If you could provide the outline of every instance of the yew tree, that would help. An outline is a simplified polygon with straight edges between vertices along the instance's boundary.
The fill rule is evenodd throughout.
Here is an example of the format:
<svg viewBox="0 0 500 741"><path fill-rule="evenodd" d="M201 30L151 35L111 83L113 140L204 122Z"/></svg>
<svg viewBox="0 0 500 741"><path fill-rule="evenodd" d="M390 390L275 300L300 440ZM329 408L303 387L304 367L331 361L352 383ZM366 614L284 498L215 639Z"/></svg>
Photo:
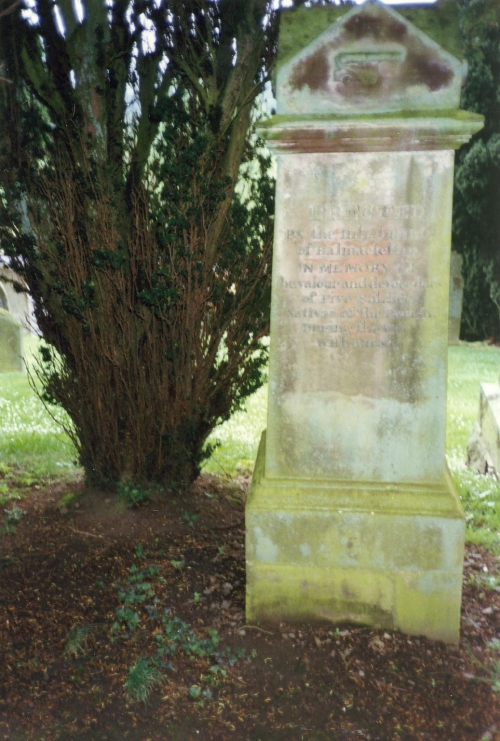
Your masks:
<svg viewBox="0 0 500 741"><path fill-rule="evenodd" d="M462 334L465 339L484 339L489 337L500 341L500 85L500 7L497 0L459 0L460 19L465 53L469 68L461 103L462 108L485 115L485 127L471 141L457 152L454 200L453 247L464 256L464 307L462 315Z"/></svg>
<svg viewBox="0 0 500 741"><path fill-rule="evenodd" d="M187 484L199 472L209 433L261 384L267 356L261 339L268 333L273 199L270 162L254 131L262 93L275 50L276 14L268 0L65 0L28 0L12 5L7 0L0 10L0 247L33 296L35 317L47 345L38 370L45 398L63 406L70 418L69 430L90 484L113 487L119 482L159 482L168 488Z"/></svg>

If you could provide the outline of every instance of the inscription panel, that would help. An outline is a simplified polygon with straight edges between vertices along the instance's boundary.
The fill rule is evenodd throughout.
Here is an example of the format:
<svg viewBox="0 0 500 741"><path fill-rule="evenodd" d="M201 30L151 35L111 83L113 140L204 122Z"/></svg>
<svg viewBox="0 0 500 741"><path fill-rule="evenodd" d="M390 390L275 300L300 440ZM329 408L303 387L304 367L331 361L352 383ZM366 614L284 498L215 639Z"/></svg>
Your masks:
<svg viewBox="0 0 500 741"><path fill-rule="evenodd" d="M419 244L428 237L425 209L421 206L409 205L395 207L386 204L366 207L357 205L346 207L331 203L324 206L310 205L309 210L309 223L304 234L299 228L285 228L285 240L293 245L290 258L296 260L297 280L290 280L279 276L279 286L286 296L284 309L296 323L296 331L313 335L318 347L331 347L345 352L351 349L398 346L398 336L408 331L408 320L423 320L433 318L423 302L428 282ZM420 225L412 228L398 227L398 220L417 220Z"/></svg>
<svg viewBox="0 0 500 741"><path fill-rule="evenodd" d="M452 152L413 153L399 152L382 156L375 154L283 155L279 162L274 254L267 468L267 475L293 475L301 471L314 478L342 477L402 480L400 460L408 457L408 451L413 445L420 468L409 467L407 480L432 479L443 472L446 363L441 348L446 346L451 208L441 206L450 200ZM438 445L437 454L422 449ZM428 429L435 430L429 447Z"/></svg>

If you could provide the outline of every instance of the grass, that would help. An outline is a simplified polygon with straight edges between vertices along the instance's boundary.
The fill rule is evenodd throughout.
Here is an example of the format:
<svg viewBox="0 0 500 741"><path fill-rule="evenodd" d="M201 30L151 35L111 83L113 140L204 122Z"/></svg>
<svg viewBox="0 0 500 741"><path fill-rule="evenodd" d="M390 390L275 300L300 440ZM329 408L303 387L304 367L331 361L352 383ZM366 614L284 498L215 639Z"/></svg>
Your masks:
<svg viewBox="0 0 500 741"><path fill-rule="evenodd" d="M479 404L479 386L481 382L490 383L498 382L500 367L500 349L487 346L481 343L472 343L449 348L448 384L447 455L449 466L458 492L465 510L467 529L466 536L468 541L482 545L495 552L500 553L500 482L490 477L475 474L466 468L466 449L471 430L478 418Z"/></svg>
<svg viewBox="0 0 500 741"><path fill-rule="evenodd" d="M160 672L155 668L150 665L148 660L140 656L134 665L130 667L128 677L125 683L125 689L130 700L135 701L141 701L146 703L153 688L162 683L163 678Z"/></svg>
<svg viewBox="0 0 500 741"><path fill-rule="evenodd" d="M448 412L447 419L447 457L452 474L466 511L468 540L500 552L500 484L492 478L473 474L466 467L466 449L469 436L478 415L479 382L497 382L500 368L500 349L480 343L464 344L449 348ZM0 374L0 461L5 465L14 467L25 475L61 477L65 472L74 472L76 454L73 445L52 418L31 389L26 374ZM247 408L239 412L212 434L210 442L219 441L219 446L203 469L212 473L233 475L241 471L250 471L255 460L261 433L266 425L267 403L267 387L263 387L248 400ZM28 338L28 365L32 365L37 343L36 338Z"/></svg>
<svg viewBox="0 0 500 741"><path fill-rule="evenodd" d="M30 386L27 374L15 373L0 373L0 460L4 464L21 469L25 472L29 472L37 478L46 476L59 477L65 469L73 468L76 455L74 447L66 434L51 416ZM28 368L32 368L34 355L38 344L37 338L31 336L25 339L26 360ZM56 418L64 419L61 410L55 408L51 411Z"/></svg>
<svg viewBox="0 0 500 741"><path fill-rule="evenodd" d="M235 413L233 417L212 433L209 439L210 443L218 442L218 447L204 466L205 471L216 474L222 474L226 473L232 475L242 470L251 470L255 461L261 434L266 427L267 407L267 384L254 394L248 401L246 409Z"/></svg>
<svg viewBox="0 0 500 741"><path fill-rule="evenodd" d="M74 625L71 629L66 638L64 652L76 659L80 655L84 655L87 649L89 638L93 631L93 625Z"/></svg>

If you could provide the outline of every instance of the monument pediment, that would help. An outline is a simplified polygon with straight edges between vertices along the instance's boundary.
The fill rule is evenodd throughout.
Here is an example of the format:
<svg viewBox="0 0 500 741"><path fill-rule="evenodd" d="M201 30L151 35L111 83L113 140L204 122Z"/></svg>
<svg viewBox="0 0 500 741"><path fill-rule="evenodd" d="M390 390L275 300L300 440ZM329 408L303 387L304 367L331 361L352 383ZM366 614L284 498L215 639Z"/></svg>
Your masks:
<svg viewBox="0 0 500 741"><path fill-rule="evenodd" d="M461 88L465 74L465 65L392 8L373 0L364 5L355 7L344 15L281 67L277 76L277 90L278 108L281 114L315 115L319 114L346 115L351 114L444 109L458 108Z"/></svg>

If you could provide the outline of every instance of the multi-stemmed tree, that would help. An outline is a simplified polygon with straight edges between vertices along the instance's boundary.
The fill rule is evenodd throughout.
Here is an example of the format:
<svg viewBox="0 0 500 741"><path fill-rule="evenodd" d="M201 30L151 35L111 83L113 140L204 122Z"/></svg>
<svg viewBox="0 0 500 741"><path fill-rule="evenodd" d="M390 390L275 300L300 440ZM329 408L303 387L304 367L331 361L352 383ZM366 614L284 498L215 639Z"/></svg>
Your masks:
<svg viewBox="0 0 500 741"><path fill-rule="evenodd" d="M32 0L10 5L6 0L0 26L0 246L33 296L36 320L47 344L39 370L46 398L61 404L71 418L70 430L89 483L112 486L121 481L159 482L169 487L187 484L197 473L206 451L206 436L260 385L267 355L261 341L268 331L273 200L269 161L254 132L258 103L275 49L276 14L268 0L94 0Z"/></svg>

